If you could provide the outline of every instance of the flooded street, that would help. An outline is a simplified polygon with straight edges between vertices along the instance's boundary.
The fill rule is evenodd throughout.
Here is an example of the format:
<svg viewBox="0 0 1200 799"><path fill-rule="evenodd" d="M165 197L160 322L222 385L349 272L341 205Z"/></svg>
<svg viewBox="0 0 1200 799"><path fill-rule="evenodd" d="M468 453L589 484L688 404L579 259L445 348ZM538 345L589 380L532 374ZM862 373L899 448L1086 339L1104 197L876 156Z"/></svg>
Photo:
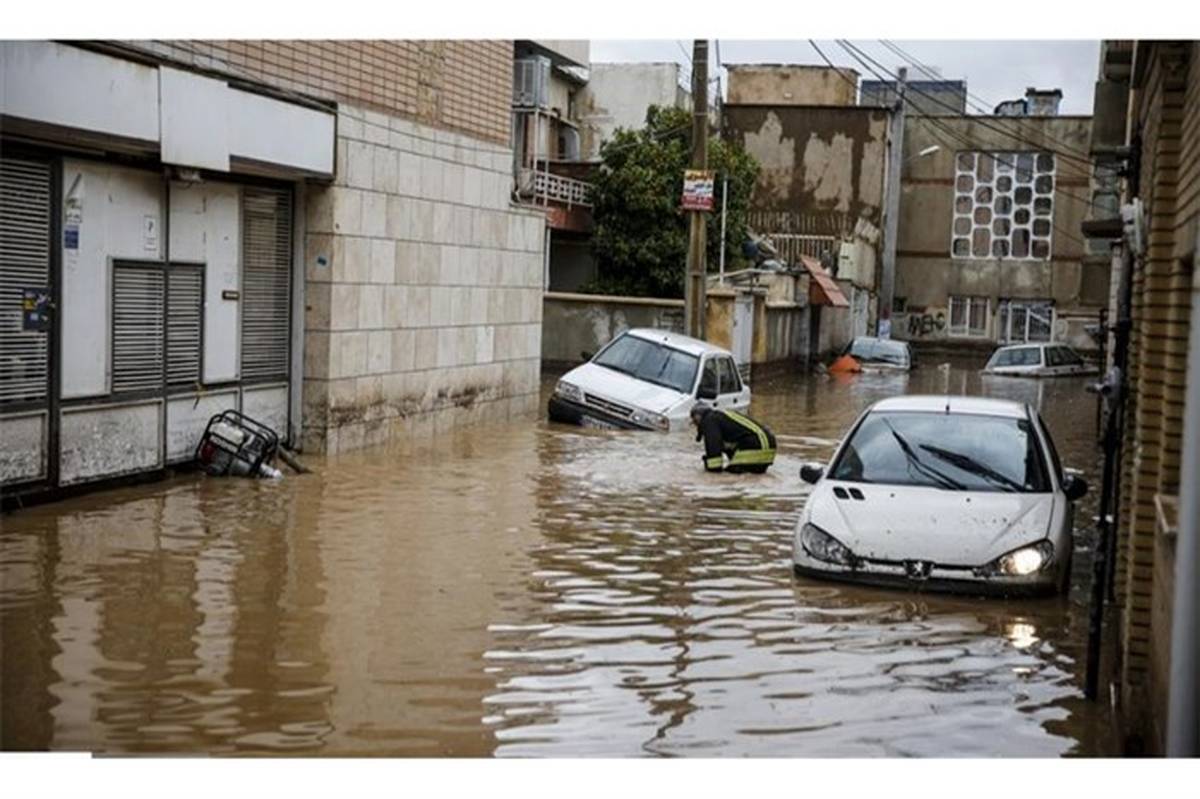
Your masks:
<svg viewBox="0 0 1200 799"><path fill-rule="evenodd" d="M0 517L0 732L3 748L175 753L424 756L670 756L1107 755L1108 711L1082 697L1094 489L1079 507L1071 596L1063 599L996 601L859 588L795 578L790 565L791 530L809 487L796 476L802 460L828 459L839 436L869 402L898 393L979 393L1025 400L1040 408L1068 466L1080 469L1096 488L1095 403L1079 379L1039 381L988 377L927 362L910 376L785 376L755 380L752 412L778 433L780 457L767 475L706 475L692 436L595 431L524 419L477 428L404 451L378 450L312 462L317 472L276 483L183 476L164 483L113 490Z"/></svg>

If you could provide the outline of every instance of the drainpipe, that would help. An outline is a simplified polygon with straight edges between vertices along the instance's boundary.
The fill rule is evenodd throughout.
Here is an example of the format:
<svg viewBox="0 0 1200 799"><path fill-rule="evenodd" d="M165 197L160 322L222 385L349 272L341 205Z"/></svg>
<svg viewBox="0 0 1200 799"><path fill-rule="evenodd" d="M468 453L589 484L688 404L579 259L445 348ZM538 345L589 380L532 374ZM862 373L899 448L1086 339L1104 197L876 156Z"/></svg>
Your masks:
<svg viewBox="0 0 1200 799"><path fill-rule="evenodd" d="M1171 757L1194 757L1200 754L1200 733L1198 729L1198 689L1200 662L1200 568L1200 492L1186 487L1200 485L1200 282L1193 276L1189 351L1187 371L1188 376L1182 442L1182 465L1180 481L1180 510L1177 540L1174 606L1172 627L1168 706L1167 755Z"/></svg>

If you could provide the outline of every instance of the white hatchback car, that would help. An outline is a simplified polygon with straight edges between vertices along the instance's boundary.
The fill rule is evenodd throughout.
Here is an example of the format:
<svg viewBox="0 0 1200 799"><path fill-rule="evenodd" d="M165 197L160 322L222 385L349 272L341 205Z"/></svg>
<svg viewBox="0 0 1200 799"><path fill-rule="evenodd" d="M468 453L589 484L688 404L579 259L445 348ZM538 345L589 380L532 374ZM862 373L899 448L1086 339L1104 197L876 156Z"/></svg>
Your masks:
<svg viewBox="0 0 1200 799"><path fill-rule="evenodd" d="M1064 472L1049 433L1039 416L1029 406L1010 401L969 397L907 396L878 401L860 416L826 468L806 463L800 477L815 486L795 528L792 559L797 574L881 584L976 593L1029 594L1061 592L1068 585L1075 503L1088 489L1084 480Z"/></svg>
<svg viewBox="0 0 1200 799"><path fill-rule="evenodd" d="M731 352L706 342L671 332L652 329L631 329L616 337L586 363L566 373L558 382L549 403L549 419L556 421L596 426L667 431L686 427L690 409L698 398L715 407L742 410L749 408L751 389L742 381Z"/></svg>
<svg viewBox="0 0 1200 799"><path fill-rule="evenodd" d="M1044 343L1000 347L993 354L984 368L985 374L1014 376L1045 377L1094 374L1098 371L1096 367L1090 365L1073 349L1067 345Z"/></svg>

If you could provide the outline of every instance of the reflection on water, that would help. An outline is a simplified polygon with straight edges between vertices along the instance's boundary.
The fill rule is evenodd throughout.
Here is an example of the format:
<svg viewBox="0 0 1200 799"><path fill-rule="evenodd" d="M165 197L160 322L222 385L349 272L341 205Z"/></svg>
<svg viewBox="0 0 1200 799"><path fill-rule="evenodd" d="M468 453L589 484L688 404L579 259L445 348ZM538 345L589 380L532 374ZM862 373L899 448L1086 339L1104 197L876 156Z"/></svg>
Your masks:
<svg viewBox="0 0 1200 799"><path fill-rule="evenodd" d="M987 380L970 371L931 366L912 374L758 379L752 411L778 432L780 457L767 475L706 475L691 437L584 430L523 419L460 433L435 447L363 453L321 462L317 473L273 483L182 477L164 484L112 491L3 516L0 537L0 733L4 749L368 755L1052 755L1104 753L1105 711L1083 701L1081 689L1090 531L1079 531L1070 599L1004 602L874 590L794 578L789 559L791 526L808 490L796 475L801 461L827 458L848 424L872 400L899 393L950 392L1009 396L1040 407L1069 465L1096 476L1093 404L1078 381ZM1096 497L1089 496L1076 519L1091 518Z"/></svg>

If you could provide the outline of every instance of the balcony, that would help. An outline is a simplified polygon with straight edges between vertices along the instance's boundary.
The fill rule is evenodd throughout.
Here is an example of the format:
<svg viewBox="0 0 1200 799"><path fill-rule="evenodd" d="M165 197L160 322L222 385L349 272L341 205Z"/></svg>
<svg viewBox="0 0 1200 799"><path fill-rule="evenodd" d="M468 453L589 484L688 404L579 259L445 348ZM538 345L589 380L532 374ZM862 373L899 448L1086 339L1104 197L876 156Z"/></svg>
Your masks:
<svg viewBox="0 0 1200 799"><path fill-rule="evenodd" d="M525 201L545 208L548 224L553 229L581 232L589 232L592 224L590 194L590 184L585 181L541 169L537 170L525 168L519 171L517 177L518 194Z"/></svg>

